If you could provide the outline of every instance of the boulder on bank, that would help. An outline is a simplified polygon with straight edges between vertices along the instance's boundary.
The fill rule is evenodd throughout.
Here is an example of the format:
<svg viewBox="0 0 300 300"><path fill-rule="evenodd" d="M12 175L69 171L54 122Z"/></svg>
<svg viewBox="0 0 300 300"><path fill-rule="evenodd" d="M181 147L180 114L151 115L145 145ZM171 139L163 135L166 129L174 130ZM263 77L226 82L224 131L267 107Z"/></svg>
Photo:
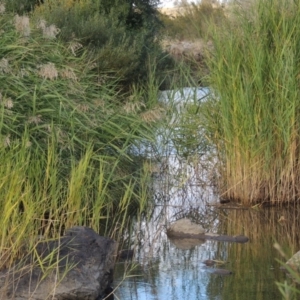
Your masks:
<svg viewBox="0 0 300 300"><path fill-rule="evenodd" d="M68 230L65 235L58 240L43 241L37 244L35 251L35 255L30 255L21 268L17 264L10 269L0 272L0 299L6 299L23 300L27 299L36 300L54 299L59 300L74 300L72 299L91 300L102 299L112 282L113 278L113 271L117 248L117 243L110 239L100 236L90 228L78 226ZM48 267L53 265L57 267L53 269ZM42 267L37 263L39 261Z"/></svg>

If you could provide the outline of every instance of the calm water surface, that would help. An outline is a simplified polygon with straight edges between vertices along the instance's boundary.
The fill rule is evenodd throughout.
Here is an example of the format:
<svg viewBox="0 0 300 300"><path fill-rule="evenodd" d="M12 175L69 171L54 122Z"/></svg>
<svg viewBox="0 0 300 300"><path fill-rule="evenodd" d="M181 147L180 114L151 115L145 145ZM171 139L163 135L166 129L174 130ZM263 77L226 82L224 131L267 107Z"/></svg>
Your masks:
<svg viewBox="0 0 300 300"><path fill-rule="evenodd" d="M281 209L269 208L259 209L225 208L218 205L219 197L212 184L215 177L215 159L204 154L195 154L187 160L180 157L170 142L170 136L166 137L160 135L158 139L160 152L158 162L154 161L154 167L153 200L155 204L153 210L148 217L136 222L131 238L126 240L125 248L130 248L136 250L132 262L121 262L117 264L115 272L115 299L129 300L178 299L205 300L203 299L270 300L282 299L275 282L283 282L287 276L280 269L279 259L285 261L273 247L275 242L279 242L289 257L300 249L299 236L299 209L295 207ZM169 223L183 217L188 217L200 224L209 232L233 235L243 234L249 237L250 241L245 244L226 243L213 241L189 240L170 240L166 235L166 229ZM208 259L223 261L222 265L218 266L232 271L233 275L225 276L213 274L211 268L202 263ZM205 92L198 89L192 98L196 98Z"/></svg>

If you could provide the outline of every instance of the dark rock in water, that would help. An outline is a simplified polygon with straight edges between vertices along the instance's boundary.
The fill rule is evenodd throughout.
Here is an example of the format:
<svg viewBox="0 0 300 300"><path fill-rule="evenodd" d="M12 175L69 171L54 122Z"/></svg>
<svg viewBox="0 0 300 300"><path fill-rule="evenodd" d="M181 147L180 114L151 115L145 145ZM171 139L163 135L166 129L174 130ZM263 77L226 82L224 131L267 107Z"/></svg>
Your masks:
<svg viewBox="0 0 300 300"><path fill-rule="evenodd" d="M102 299L105 295L110 287L113 280L113 270L115 262L117 247L117 243L110 239L100 236L90 228L77 226L68 230L65 235L58 240L43 241L37 244L35 251L36 255L30 255L26 261L23 261L23 268L16 264L11 269L0 272L0 299L6 299L23 300L27 299L36 300L54 299L59 300L74 300L72 299L91 300ZM57 266L49 272L45 273L48 267L53 265ZM38 259L43 268L37 263Z"/></svg>

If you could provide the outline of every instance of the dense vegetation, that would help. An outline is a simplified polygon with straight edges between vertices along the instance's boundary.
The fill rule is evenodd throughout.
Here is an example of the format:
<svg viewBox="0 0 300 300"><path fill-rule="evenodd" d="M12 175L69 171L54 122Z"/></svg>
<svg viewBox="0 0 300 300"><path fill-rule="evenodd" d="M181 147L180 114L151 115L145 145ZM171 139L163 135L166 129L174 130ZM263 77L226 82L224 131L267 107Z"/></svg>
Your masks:
<svg viewBox="0 0 300 300"><path fill-rule="evenodd" d="M138 0L134 1L124 0L109 1L105 0L63 0L59 1L51 0L29 0L26 2L18 0L6 1L6 9L10 11L18 12L19 14L28 13L36 20L44 20L42 26L51 26L55 25L58 30L56 34L58 39L67 42L73 42L75 41L89 51L89 55L95 64L95 68L101 72L105 72L117 77L121 80L123 88L127 88L132 84L147 80L147 64L149 57L154 58L155 56L157 66L161 71L168 66L172 66L172 61L168 59L160 46L159 34L162 24L158 17L158 14L156 9L157 1L149 0ZM54 34L48 30L49 35Z"/></svg>
<svg viewBox="0 0 300 300"><path fill-rule="evenodd" d="M177 128L174 144L182 155L206 150L207 144L217 150L220 166L216 172L222 197L251 205L264 202L278 204L299 200L299 103L300 1L261 0L253 1L247 6L233 6L228 12L221 7L215 8L208 2L186 8L185 13L175 19L158 15L155 1L101 0L8 0L0 4L0 180L1 268L7 267L18 257L22 257L25 240L28 252L35 246L37 236L58 237L69 226L86 225L117 239L128 224L129 216L140 216L147 211L149 162L132 150L140 141L152 140L155 127L163 120L166 110L157 100L158 88L167 85L166 79L173 76L174 61L163 50L160 42L163 37L174 39L201 39L214 45L205 55L205 63L209 68L208 81L214 92L214 97L201 105L191 105L182 116L183 127ZM175 75L177 85L196 85L198 78L190 78L189 69L200 64L185 60Z"/></svg>
<svg viewBox="0 0 300 300"><path fill-rule="evenodd" d="M88 1L77 1L69 10L65 10L64 2L44 1L43 5L23 7L23 15L15 15L13 7L1 5L0 24L1 31L0 42L0 148L1 157L0 174L1 185L0 189L1 259L0 269L10 266L16 259L31 251L41 235L45 238L56 237L63 233L65 228L69 228L75 225L85 225L118 240L131 218L142 216L146 211L149 195L148 188L149 163L134 152L132 147L142 140L152 140L154 127L162 120L164 109L157 102L158 80L155 76L155 69L151 64L153 57L150 52L141 54L143 50L140 44L134 50L140 59L134 58L133 70L139 64L146 66L136 78L130 77L127 89L125 84L128 73L121 73L122 66L112 68L113 57L107 58L108 68L100 67L100 63L106 64L104 58L99 57L101 51L113 52L118 30L123 30L123 25L112 27L113 35L106 40L104 48L86 39L86 34L69 37L65 30L50 22L52 9L61 9L62 13L72 12L78 18L74 24L80 20L77 9L79 4L84 6L80 13L86 13L84 8ZM136 35L137 43L142 43L142 32L135 35L125 28L116 50L127 55L121 47L129 44ZM94 21L98 22L98 15L93 15ZM147 77L141 74L147 70ZM111 27L101 27L107 31Z"/></svg>

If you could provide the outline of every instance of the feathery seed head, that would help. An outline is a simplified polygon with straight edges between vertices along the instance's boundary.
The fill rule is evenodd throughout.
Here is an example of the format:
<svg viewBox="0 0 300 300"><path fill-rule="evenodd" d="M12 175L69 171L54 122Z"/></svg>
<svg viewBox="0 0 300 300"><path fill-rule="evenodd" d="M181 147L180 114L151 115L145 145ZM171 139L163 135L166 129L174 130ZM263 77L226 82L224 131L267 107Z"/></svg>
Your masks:
<svg viewBox="0 0 300 300"><path fill-rule="evenodd" d="M89 106L85 104L80 104L77 106L77 110L84 112L90 111L89 110Z"/></svg>
<svg viewBox="0 0 300 300"><path fill-rule="evenodd" d="M12 100L9 96L9 98L4 99L3 102L4 107L8 108L9 109L13 108L14 105Z"/></svg>
<svg viewBox="0 0 300 300"><path fill-rule="evenodd" d="M47 38L52 39L56 38L56 35L59 34L60 30L59 28L58 28L53 24L49 26L47 26L46 20L40 19L37 25L37 28L40 28L42 30L43 34L44 37Z"/></svg>
<svg viewBox="0 0 300 300"><path fill-rule="evenodd" d="M26 69L22 68L19 72L19 74L18 74L21 78L25 77L29 75L29 73Z"/></svg>
<svg viewBox="0 0 300 300"><path fill-rule="evenodd" d="M11 142L10 137L10 135L6 135L8 136L5 136L3 140L3 144L5 148L10 146Z"/></svg>
<svg viewBox="0 0 300 300"><path fill-rule="evenodd" d="M0 2L0 14L3 14L5 11L5 7L4 3Z"/></svg>
<svg viewBox="0 0 300 300"><path fill-rule="evenodd" d="M6 58L2 58L0 61L0 74L5 74L10 73L11 69L10 64L9 66L9 62Z"/></svg>
<svg viewBox="0 0 300 300"><path fill-rule="evenodd" d="M29 124L33 124L38 125L40 122L41 124L42 119L41 121L41 115L36 115L38 116L31 116L28 118L28 122Z"/></svg>
<svg viewBox="0 0 300 300"><path fill-rule="evenodd" d="M75 73L72 69L67 68L63 70L60 73L60 75L64 78L71 79L75 81L77 81L78 78L77 77Z"/></svg>
<svg viewBox="0 0 300 300"><path fill-rule="evenodd" d="M83 45L75 41L72 41L69 45L68 49L71 50L72 54L75 56L76 56L76 52L83 47Z"/></svg>
<svg viewBox="0 0 300 300"><path fill-rule="evenodd" d="M47 63L49 64L44 64L39 66L39 69L38 74L42 77L46 79L48 79L52 80L57 78L58 76L58 72L54 64L52 63Z"/></svg>
<svg viewBox="0 0 300 300"><path fill-rule="evenodd" d="M27 16L22 16L16 15L15 18L15 26L16 30L20 33L25 37L29 37L30 35L30 24L29 17Z"/></svg>
<svg viewBox="0 0 300 300"><path fill-rule="evenodd" d="M161 120L165 112L163 108L159 107L156 107L152 109L142 113L141 116L143 120L147 123L151 123L155 121Z"/></svg>
<svg viewBox="0 0 300 300"><path fill-rule="evenodd" d="M134 101L130 101L126 102L123 108L124 108L124 110L127 114L131 113L135 113L140 111L141 109L145 107L145 104L142 102L138 101L132 102Z"/></svg>
<svg viewBox="0 0 300 300"><path fill-rule="evenodd" d="M43 28L43 36L47 38L52 39L56 38L56 35L59 34L60 30L59 28L58 28L53 24L51 25L47 27L46 26L44 30Z"/></svg>
<svg viewBox="0 0 300 300"><path fill-rule="evenodd" d="M38 21L37 28L39 28L43 30L46 28L46 21L42 19L41 19Z"/></svg>

